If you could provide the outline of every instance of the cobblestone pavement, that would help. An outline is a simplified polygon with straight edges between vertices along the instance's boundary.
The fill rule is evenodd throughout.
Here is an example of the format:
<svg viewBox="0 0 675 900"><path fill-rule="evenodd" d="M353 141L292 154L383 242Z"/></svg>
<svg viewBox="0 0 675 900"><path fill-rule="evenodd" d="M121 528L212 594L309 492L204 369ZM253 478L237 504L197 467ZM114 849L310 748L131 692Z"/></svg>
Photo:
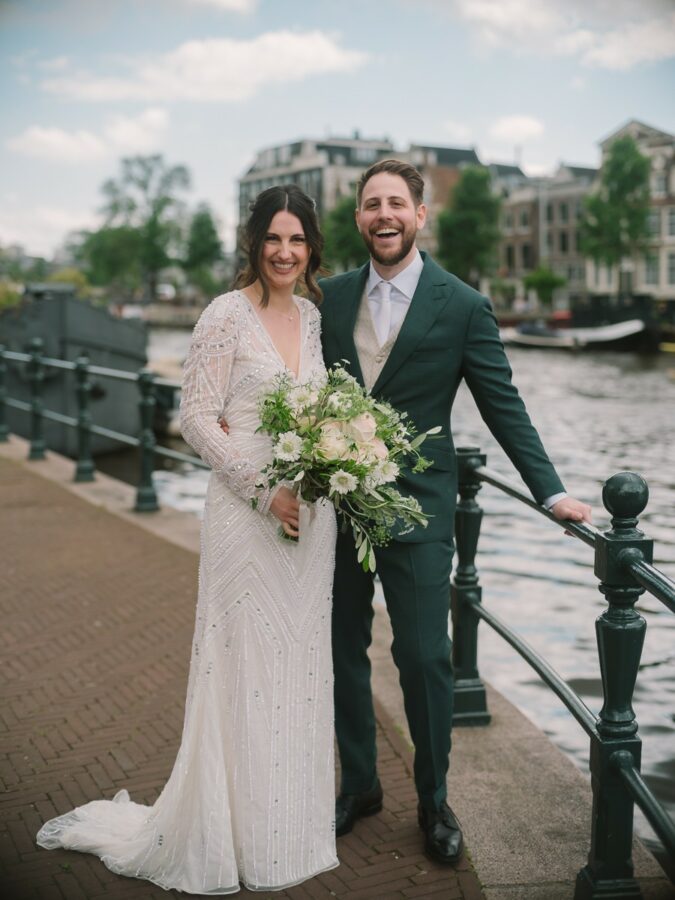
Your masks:
<svg viewBox="0 0 675 900"><path fill-rule="evenodd" d="M38 849L33 838L44 820L91 800L110 796L124 786L138 802L153 803L169 775L180 739L194 613L197 557L77 497L19 464L0 459L0 531L3 698L0 710L2 810L0 821L1 896L7 900L77 900L155 898L188 896L110 873L97 858L80 853ZM378 710L380 774L385 791L385 808L380 815L358 822L352 834L338 840L339 868L281 893L240 891L237 897L304 898L463 898L475 900L484 896L469 861L465 859L455 869L438 866L424 857L416 821L410 751L383 710Z"/></svg>

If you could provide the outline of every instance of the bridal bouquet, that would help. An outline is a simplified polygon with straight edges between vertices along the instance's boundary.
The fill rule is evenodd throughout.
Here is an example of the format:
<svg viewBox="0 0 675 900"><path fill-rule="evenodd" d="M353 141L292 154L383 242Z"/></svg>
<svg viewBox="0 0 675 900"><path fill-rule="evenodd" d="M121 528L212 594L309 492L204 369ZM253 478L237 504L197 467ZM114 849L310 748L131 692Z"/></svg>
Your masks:
<svg viewBox="0 0 675 900"><path fill-rule="evenodd" d="M340 366L330 369L325 380L299 384L285 374L279 375L272 390L260 398L261 431L268 433L274 441L274 459L261 473L261 478L270 488L281 482L293 483L300 498L309 503L321 498L329 498L334 504L345 527L352 526L359 560L365 571L376 569L373 547L388 544L392 530L398 524L406 534L416 525L426 526L428 522L417 499L400 494L394 485L402 463L406 463L415 472L421 472L432 464L420 454L419 448L427 436L440 432L440 426L417 435L405 413L399 413L388 403L375 400Z"/></svg>

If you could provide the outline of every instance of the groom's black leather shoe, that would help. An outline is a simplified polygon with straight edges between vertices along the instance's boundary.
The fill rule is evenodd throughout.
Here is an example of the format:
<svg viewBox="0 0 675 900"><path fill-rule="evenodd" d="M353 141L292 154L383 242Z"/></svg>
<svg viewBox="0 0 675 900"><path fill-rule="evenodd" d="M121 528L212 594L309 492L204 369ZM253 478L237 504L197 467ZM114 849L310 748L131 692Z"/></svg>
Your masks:
<svg viewBox="0 0 675 900"><path fill-rule="evenodd" d="M356 794L341 793L336 800L336 814L335 818L336 836L341 836L350 832L358 818L374 815L382 810L383 792L379 780L373 789L367 792Z"/></svg>
<svg viewBox="0 0 675 900"><path fill-rule="evenodd" d="M425 853L438 863L453 865L461 858L463 851L463 835L458 821L447 803L443 803L442 807L438 810L427 810L418 805L418 819L419 825L425 835Z"/></svg>

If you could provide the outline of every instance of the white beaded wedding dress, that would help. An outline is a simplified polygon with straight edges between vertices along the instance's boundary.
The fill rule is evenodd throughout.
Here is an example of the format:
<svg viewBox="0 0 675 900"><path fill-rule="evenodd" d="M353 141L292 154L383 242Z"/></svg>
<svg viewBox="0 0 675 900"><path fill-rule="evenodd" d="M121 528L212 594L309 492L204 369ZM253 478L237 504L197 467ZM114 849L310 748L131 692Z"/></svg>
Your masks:
<svg viewBox="0 0 675 900"><path fill-rule="evenodd" d="M261 320L243 293L235 291L215 299L200 317L185 366L181 413L184 437L212 467L202 528L198 603L182 741L171 776L153 807L133 803L124 789L111 800L96 800L44 824L37 842L47 849L59 847L94 853L115 873L147 879L165 888L204 894L234 894L242 884L253 890L280 890L336 866L334 823L333 682L330 637L330 610L336 524L333 507L324 500L316 504L312 522L298 545L278 537L278 520L269 513L270 491L255 486L261 469L271 458L271 439L255 431L259 424L257 399L285 366ZM323 373L319 314L311 301L296 297L301 324L300 382ZM216 421L223 414L229 423L229 435L225 435Z"/></svg>

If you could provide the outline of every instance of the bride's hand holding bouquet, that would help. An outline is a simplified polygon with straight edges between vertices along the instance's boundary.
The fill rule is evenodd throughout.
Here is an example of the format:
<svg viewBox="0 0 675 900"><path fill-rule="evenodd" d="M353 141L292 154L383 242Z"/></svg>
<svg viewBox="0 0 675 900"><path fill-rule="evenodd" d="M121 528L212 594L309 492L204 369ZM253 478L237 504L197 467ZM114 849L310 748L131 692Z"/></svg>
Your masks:
<svg viewBox="0 0 675 900"><path fill-rule="evenodd" d="M268 433L274 441L274 459L262 472L261 477L270 488L279 484L292 485L300 498L308 504L325 497L333 502L344 527L352 527L360 561L365 570L375 571L374 547L388 544L396 527L399 534L407 533L416 525L426 527L428 521L418 501L401 493L394 485L404 464L418 473L433 464L421 455L419 448L427 437L440 431L440 426L418 434L404 413L399 413L389 404L371 397L341 366L329 371L325 380L299 384L287 375L280 375L273 389L262 396L260 402L261 431Z"/></svg>

